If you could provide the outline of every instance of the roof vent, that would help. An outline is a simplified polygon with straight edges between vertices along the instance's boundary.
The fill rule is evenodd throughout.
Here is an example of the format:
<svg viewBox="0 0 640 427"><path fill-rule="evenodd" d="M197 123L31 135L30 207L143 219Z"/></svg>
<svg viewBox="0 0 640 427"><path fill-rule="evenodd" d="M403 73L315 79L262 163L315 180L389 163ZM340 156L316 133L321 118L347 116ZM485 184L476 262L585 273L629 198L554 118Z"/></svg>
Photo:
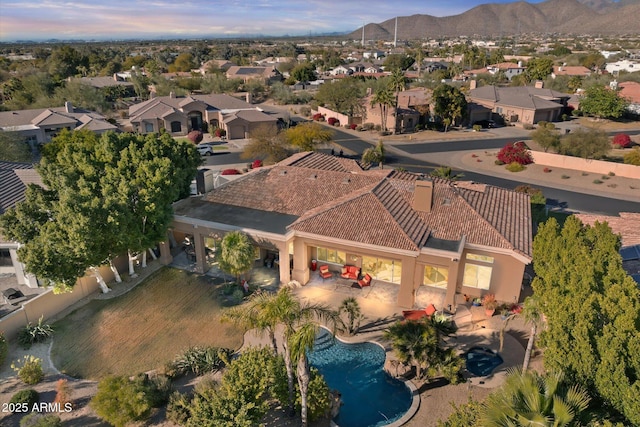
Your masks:
<svg viewBox="0 0 640 427"><path fill-rule="evenodd" d="M447 206L451 205L451 199L449 198L444 198L443 203L442 201L442 205Z"/></svg>
<svg viewBox="0 0 640 427"><path fill-rule="evenodd" d="M287 171L286 170L282 170L280 173L281 176L285 176L287 173Z"/></svg>
<svg viewBox="0 0 640 427"><path fill-rule="evenodd" d="M341 182L344 184L348 184L352 181L351 180L350 178L346 178Z"/></svg>
<svg viewBox="0 0 640 427"><path fill-rule="evenodd" d="M314 180L317 179L317 174L312 174L309 178L310 180Z"/></svg>

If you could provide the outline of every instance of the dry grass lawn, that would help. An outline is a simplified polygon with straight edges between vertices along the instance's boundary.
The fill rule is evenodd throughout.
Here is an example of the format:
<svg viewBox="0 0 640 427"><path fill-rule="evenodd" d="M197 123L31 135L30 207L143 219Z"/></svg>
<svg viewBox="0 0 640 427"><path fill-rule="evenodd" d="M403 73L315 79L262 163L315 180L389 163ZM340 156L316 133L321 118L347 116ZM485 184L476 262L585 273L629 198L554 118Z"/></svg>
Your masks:
<svg viewBox="0 0 640 427"><path fill-rule="evenodd" d="M62 372L77 378L98 379L107 375L131 375L159 368L189 347L197 345L210 345L238 349L242 344L243 332L230 324L220 322L221 305L217 296L222 285L209 277L196 275L177 269L163 268L128 293L110 300L94 300L54 324L55 335L51 356L55 366Z"/></svg>

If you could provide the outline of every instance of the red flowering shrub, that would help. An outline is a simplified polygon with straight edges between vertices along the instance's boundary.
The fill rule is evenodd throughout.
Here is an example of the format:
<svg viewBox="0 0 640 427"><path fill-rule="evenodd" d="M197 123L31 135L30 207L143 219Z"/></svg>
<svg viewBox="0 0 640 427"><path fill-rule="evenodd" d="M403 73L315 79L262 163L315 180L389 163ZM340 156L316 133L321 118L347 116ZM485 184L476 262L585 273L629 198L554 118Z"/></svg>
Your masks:
<svg viewBox="0 0 640 427"><path fill-rule="evenodd" d="M242 173L236 169L226 169L221 172L221 175L237 175Z"/></svg>
<svg viewBox="0 0 640 427"><path fill-rule="evenodd" d="M334 126L340 126L340 123L338 119L334 117L329 117L327 121L329 125Z"/></svg>
<svg viewBox="0 0 640 427"><path fill-rule="evenodd" d="M521 165L525 165L533 163L533 160L531 156L530 152L522 140L517 142L506 144L499 152L497 155L497 159L505 163L506 164L517 163Z"/></svg>
<svg viewBox="0 0 640 427"><path fill-rule="evenodd" d="M221 137L226 136L226 130L225 130L221 128L216 128L214 134L217 137Z"/></svg>
<svg viewBox="0 0 640 427"><path fill-rule="evenodd" d="M203 139L203 134L201 131L195 130L190 132L189 132L187 136L188 139L195 144L199 144Z"/></svg>
<svg viewBox="0 0 640 427"><path fill-rule="evenodd" d="M263 164L262 160L258 159L252 162L252 169L255 169L263 166Z"/></svg>
<svg viewBox="0 0 640 427"><path fill-rule="evenodd" d="M547 167L546 166L543 170L544 171L542 172L549 173L553 170Z"/></svg>
<svg viewBox="0 0 640 427"><path fill-rule="evenodd" d="M627 148L631 146L631 139L629 135L622 133L616 135L613 139L612 144L617 148Z"/></svg>
<svg viewBox="0 0 640 427"><path fill-rule="evenodd" d="M321 113L317 113L313 115L312 118L315 121L324 121L324 117Z"/></svg>

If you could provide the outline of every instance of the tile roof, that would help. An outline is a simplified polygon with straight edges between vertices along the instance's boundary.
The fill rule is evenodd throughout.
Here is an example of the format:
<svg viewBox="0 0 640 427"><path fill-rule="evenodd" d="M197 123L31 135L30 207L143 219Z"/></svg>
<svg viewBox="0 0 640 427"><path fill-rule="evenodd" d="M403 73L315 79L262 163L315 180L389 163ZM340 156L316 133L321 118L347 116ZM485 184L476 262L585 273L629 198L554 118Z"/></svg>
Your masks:
<svg viewBox="0 0 640 427"><path fill-rule="evenodd" d="M7 128L18 127L27 125L34 126L71 125L75 127L83 124L87 120L98 120L107 123L105 118L100 114L83 109L71 107L73 111L69 113L65 107L52 107L52 108L20 110L0 112L0 128Z"/></svg>
<svg viewBox="0 0 640 427"><path fill-rule="evenodd" d="M619 96L620 96L628 100L632 103L640 104L640 83L631 81L627 82L624 82L617 84L620 89Z"/></svg>
<svg viewBox="0 0 640 427"><path fill-rule="evenodd" d="M26 189L26 184L35 180L35 178L28 178L26 174L22 174L21 171L32 170L33 164L0 161L0 181L3 185L0 185L0 214L4 213L5 211L24 199L24 193Z"/></svg>
<svg viewBox="0 0 640 427"><path fill-rule="evenodd" d="M576 217L581 220L583 224L589 225L593 225L597 222L602 223L607 222L612 231L621 236L622 244L623 247L638 245L640 245L640 213L620 212L618 216L614 216L590 214L575 214Z"/></svg>
<svg viewBox="0 0 640 427"><path fill-rule="evenodd" d="M405 250L420 250L430 237L455 241L465 238L470 243L510 250L531 259L531 222L530 203L528 195L484 184L460 183L434 178L433 204L430 213L413 210L415 181L421 177L412 173L387 170L364 170L355 161L325 154L305 152L296 154L273 166L258 169L203 196L204 201L296 216L300 217L289 225L289 229L328 237Z"/></svg>

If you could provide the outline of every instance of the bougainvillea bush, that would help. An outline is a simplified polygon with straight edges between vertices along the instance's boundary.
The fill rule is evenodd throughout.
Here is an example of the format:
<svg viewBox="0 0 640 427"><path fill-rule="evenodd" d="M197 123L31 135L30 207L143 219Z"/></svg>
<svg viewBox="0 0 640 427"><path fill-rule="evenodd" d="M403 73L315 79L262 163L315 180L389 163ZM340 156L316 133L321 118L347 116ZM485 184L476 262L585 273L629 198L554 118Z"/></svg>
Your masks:
<svg viewBox="0 0 640 427"><path fill-rule="evenodd" d="M254 169L259 168L263 166L263 164L262 160L258 159L252 162L252 169Z"/></svg>
<svg viewBox="0 0 640 427"><path fill-rule="evenodd" d="M187 136L188 139L195 144L199 144L203 139L203 134L201 131L195 130L190 132L189 132Z"/></svg>
<svg viewBox="0 0 640 427"><path fill-rule="evenodd" d="M497 155L497 159L506 164L517 163L521 165L525 165L533 163L533 159L532 158L529 150L523 141L518 141L518 142L506 144L499 152Z"/></svg>
<svg viewBox="0 0 640 427"><path fill-rule="evenodd" d="M331 117L327 119L328 124L334 126L339 126L340 124L340 123L338 119L334 117Z"/></svg>
<svg viewBox="0 0 640 427"><path fill-rule="evenodd" d="M239 170L235 169L226 169L221 172L221 175L237 175L242 173Z"/></svg>
<svg viewBox="0 0 640 427"><path fill-rule="evenodd" d="M627 148L631 146L632 142L630 136L626 134L622 133L616 135L613 139L612 144L617 148Z"/></svg>

